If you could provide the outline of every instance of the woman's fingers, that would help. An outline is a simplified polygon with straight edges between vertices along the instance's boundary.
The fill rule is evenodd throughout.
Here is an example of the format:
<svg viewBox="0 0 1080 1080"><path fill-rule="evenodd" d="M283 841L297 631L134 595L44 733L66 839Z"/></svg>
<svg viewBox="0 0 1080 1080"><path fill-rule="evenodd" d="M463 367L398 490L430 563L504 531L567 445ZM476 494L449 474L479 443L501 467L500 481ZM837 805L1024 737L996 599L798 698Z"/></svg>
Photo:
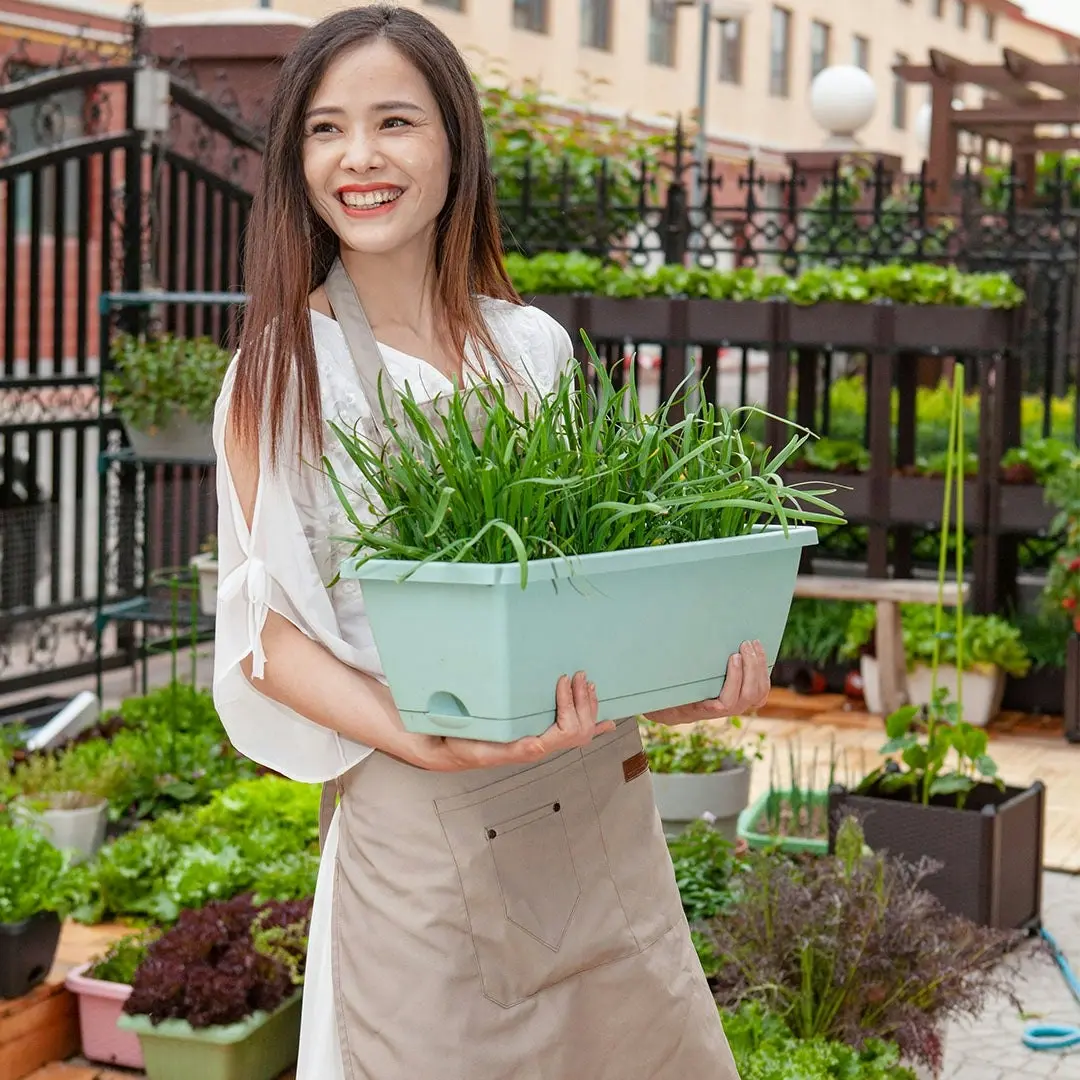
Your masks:
<svg viewBox="0 0 1080 1080"><path fill-rule="evenodd" d="M742 649L729 657L725 681L720 694L715 702L723 715L732 715L738 711L742 697L744 676L744 663Z"/></svg>

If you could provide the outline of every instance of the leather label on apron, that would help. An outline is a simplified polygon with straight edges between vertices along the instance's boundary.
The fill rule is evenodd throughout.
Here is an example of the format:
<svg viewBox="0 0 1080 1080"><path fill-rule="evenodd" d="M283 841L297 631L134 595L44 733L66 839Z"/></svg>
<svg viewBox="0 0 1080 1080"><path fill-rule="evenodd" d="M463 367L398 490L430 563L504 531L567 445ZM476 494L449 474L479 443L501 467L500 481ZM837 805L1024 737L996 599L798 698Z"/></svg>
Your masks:
<svg viewBox="0 0 1080 1080"><path fill-rule="evenodd" d="M644 773L648 770L648 765L646 755L644 751L640 751L631 757L623 761L622 766L623 770L624 780L628 783Z"/></svg>

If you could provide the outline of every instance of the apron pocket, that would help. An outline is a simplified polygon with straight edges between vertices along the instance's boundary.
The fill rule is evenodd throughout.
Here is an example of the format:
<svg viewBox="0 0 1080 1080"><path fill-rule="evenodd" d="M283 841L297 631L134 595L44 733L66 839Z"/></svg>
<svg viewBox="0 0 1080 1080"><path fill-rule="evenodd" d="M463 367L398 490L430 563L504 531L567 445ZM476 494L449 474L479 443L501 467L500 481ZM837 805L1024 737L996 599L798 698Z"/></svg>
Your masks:
<svg viewBox="0 0 1080 1080"><path fill-rule="evenodd" d="M584 761L592 796L594 800L614 882L632 931L640 948L645 949L670 930L683 915L682 905L660 819L636 721L629 721L610 736L598 740L585 752Z"/></svg>
<svg viewBox="0 0 1080 1080"><path fill-rule="evenodd" d="M638 950L612 878L581 754L565 755L475 791L438 800L435 805L458 872L484 994L502 1007L517 1004L547 987L586 970L635 954Z"/></svg>

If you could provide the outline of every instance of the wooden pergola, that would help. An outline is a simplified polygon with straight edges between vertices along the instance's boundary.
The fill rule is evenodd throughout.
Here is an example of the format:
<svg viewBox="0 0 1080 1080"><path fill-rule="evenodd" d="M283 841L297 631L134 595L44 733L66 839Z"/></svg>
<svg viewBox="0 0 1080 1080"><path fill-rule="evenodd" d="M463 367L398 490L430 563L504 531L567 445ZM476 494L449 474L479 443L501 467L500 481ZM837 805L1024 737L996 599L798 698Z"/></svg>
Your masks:
<svg viewBox="0 0 1080 1080"><path fill-rule="evenodd" d="M1021 187L1020 199L1025 201L1034 198L1037 159L1040 152L1080 149L1080 63L1043 63L1006 47L1001 65L970 63L931 49L928 65L895 65L894 72L909 83L929 84L931 92L931 125L928 156L928 179L933 183L927 199L936 208L943 208L950 202L953 182L958 173L960 132L967 132L1010 145ZM957 86L981 86L987 96L981 108L955 108L954 101ZM1047 136L1046 127L1065 129Z"/></svg>

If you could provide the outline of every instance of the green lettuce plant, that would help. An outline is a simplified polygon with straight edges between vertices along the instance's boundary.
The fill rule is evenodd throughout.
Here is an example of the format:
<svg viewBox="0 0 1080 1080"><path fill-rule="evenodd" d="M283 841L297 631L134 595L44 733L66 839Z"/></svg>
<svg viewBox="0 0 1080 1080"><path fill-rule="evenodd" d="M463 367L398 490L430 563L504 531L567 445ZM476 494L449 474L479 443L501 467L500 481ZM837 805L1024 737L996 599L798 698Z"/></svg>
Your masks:
<svg viewBox="0 0 1080 1080"><path fill-rule="evenodd" d="M711 724L700 724L684 728L644 721L640 723L646 756L651 772L665 774L677 773L704 774L726 771L761 759L764 736L760 733L750 746L744 745L745 732L741 718L733 717L728 720L728 731L724 731ZM728 735L729 731L735 733L734 737Z"/></svg>
<svg viewBox="0 0 1080 1080"><path fill-rule="evenodd" d="M0 924L17 924L38 914L54 912L63 916L67 909L67 862L64 855L35 830L21 827L0 826Z"/></svg>

